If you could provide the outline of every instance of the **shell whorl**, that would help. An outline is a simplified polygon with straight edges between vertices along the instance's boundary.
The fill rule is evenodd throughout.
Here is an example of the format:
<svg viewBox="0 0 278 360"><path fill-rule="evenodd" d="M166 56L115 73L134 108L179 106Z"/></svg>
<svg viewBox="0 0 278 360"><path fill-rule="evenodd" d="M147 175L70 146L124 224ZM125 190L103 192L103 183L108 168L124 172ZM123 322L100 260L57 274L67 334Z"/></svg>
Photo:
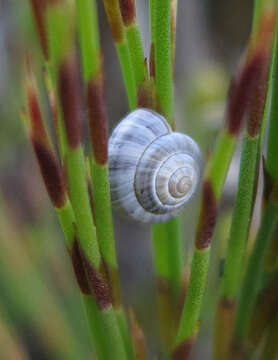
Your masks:
<svg viewBox="0 0 278 360"><path fill-rule="evenodd" d="M109 171L112 203L113 207L118 208L122 213L135 220L150 223L157 223L165 221L175 216L192 197L198 188L202 171L202 157L198 145L189 136L172 131L166 120L155 112L145 109L137 109L125 117L114 130L109 140Z"/></svg>

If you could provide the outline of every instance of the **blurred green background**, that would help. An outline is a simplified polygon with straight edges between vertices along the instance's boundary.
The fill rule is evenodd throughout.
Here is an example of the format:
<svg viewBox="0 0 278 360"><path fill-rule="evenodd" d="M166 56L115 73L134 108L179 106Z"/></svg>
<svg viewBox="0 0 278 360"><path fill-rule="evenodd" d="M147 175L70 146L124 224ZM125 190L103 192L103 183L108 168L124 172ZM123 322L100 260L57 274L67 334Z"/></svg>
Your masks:
<svg viewBox="0 0 278 360"><path fill-rule="evenodd" d="M88 331L76 285L73 280L72 270L63 243L62 234L53 209L47 197L30 144L26 136L20 117L23 88L21 82L21 73L24 54L38 51L37 40L27 0L0 0L0 116L1 120L0 141L0 359L14 360L19 359L93 359ZM237 0L226 1L216 0L179 0L175 79L176 90L175 95L177 128L188 133L198 141L205 155L212 150L218 130L222 125L226 93L230 76L246 43L250 28L253 2ZM134 308L136 316L146 335L151 354L160 360L153 275L148 227L123 221L115 216L115 228L125 306ZM211 334L209 328L213 315L213 308L218 281L221 273L221 261L229 228L229 219L237 178L238 163L236 158L227 181L215 239L209 282L203 308L203 325L193 359L209 359ZM109 28L106 21L102 3L98 1L100 29L103 49L108 117L110 130L128 110L121 74ZM185 210L183 216L185 258L189 256L193 238L197 204L197 200ZM137 12L144 43L145 55L148 56L149 43L148 34L148 0L136 0Z"/></svg>

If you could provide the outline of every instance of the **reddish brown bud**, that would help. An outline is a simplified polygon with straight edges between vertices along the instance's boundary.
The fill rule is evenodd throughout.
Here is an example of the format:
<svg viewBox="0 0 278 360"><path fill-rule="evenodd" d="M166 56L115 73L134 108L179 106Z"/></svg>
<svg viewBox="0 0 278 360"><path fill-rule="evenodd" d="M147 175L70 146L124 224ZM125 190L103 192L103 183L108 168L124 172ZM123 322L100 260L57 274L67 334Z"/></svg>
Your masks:
<svg viewBox="0 0 278 360"><path fill-rule="evenodd" d="M62 176L61 175L61 171L56 158L53 152L46 147L41 143L32 138L32 142L35 153L38 161L42 176L50 198L53 204L57 208L61 208L65 203L66 198L65 197L65 188L63 182Z"/></svg>
<svg viewBox="0 0 278 360"><path fill-rule="evenodd" d="M45 146L49 147L49 143L47 133L44 125L43 122L41 113L40 108L36 94L34 86L30 86L27 91L28 99L29 114L30 114L31 127L32 137L44 144Z"/></svg>
<svg viewBox="0 0 278 360"><path fill-rule="evenodd" d="M72 148L76 148L79 146L81 139L81 131L80 116L79 112L80 108L80 100L79 89L80 89L77 70L76 63L73 59L67 59L60 67L58 77L58 87L61 104L65 125L69 146Z"/></svg>
<svg viewBox="0 0 278 360"><path fill-rule="evenodd" d="M102 273L98 270L94 268L94 267L89 261L86 255L83 251L81 247L79 247L80 256L81 256L83 264L87 277L88 283L94 295L97 305L100 310L105 310L111 306L111 300L109 288L107 284L106 280Z"/></svg>
<svg viewBox="0 0 278 360"><path fill-rule="evenodd" d="M71 258L73 267L77 282L79 286L81 292L85 295L90 295L91 293L86 274L83 267L83 263L80 255L78 242L75 238L73 245L72 251L71 254Z"/></svg>
<svg viewBox="0 0 278 360"><path fill-rule="evenodd" d="M49 56L48 43L47 34L47 30L45 22L45 12L48 1L49 0L30 0L31 5L34 19L36 25L39 38L43 54L46 60Z"/></svg>
<svg viewBox="0 0 278 360"><path fill-rule="evenodd" d="M261 74L262 69L265 65L265 58L264 53L257 53L250 58L245 63L241 69L237 78L233 80L231 85L228 99L227 110L227 121L228 129L231 135L235 136L239 133L242 126L244 116L247 110L258 78Z"/></svg>
<svg viewBox="0 0 278 360"><path fill-rule="evenodd" d="M177 346L174 350L172 356L172 360L185 360L189 359L192 349L195 339L195 337L192 337Z"/></svg>
<svg viewBox="0 0 278 360"><path fill-rule="evenodd" d="M125 26L129 26L133 24L136 20L136 12L134 0L119 0L119 1L123 22Z"/></svg>
<svg viewBox="0 0 278 360"><path fill-rule="evenodd" d="M262 65L260 71L257 75L257 80L250 101L250 105L248 113L247 126L247 131L250 137L256 137L259 133L261 124L264 111L266 95L267 90L268 66L268 62L266 58Z"/></svg>
<svg viewBox="0 0 278 360"><path fill-rule="evenodd" d="M107 119L104 100L104 91L103 78L101 73L95 79L88 83L87 92L87 96L88 116L90 132L91 141L94 154L94 158L97 164L103 165L107 163L108 158L107 141L108 134L107 123Z"/></svg>
<svg viewBox="0 0 278 360"><path fill-rule="evenodd" d="M205 249L209 247L214 230L215 227L218 208L217 203L211 182L208 179L203 183L201 212L197 229L196 242L196 247L200 250Z"/></svg>
<svg viewBox="0 0 278 360"><path fill-rule="evenodd" d="M38 101L35 92L33 88L29 88L28 93L28 102L31 125L31 139L36 156L38 161L42 176L50 198L53 204L56 208L60 208L64 205L66 198L66 194L60 167L48 138L47 132L44 126Z"/></svg>

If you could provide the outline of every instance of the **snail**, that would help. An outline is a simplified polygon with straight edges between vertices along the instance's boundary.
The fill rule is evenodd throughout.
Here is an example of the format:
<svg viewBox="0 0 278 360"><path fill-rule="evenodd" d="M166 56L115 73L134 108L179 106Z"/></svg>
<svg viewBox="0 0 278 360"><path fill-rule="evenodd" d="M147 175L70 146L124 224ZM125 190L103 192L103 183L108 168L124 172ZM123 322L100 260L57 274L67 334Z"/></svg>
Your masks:
<svg viewBox="0 0 278 360"><path fill-rule="evenodd" d="M202 156L197 143L188 136L184 134L172 131L165 118L157 113L148 109L140 108L130 113L116 126L109 140L108 152L109 164L109 176L111 192L112 206L128 217L140 222L151 223L160 223L175 217L192 198L198 189L202 173Z"/></svg>

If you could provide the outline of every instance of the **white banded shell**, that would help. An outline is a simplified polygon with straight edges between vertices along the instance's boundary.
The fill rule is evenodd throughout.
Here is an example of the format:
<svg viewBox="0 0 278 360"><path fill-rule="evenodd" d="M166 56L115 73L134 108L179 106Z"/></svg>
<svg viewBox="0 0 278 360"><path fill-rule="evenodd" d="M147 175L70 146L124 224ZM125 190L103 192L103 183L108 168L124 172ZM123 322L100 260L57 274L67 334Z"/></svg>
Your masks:
<svg viewBox="0 0 278 360"><path fill-rule="evenodd" d="M202 156L199 148L195 141L188 136L177 132L173 132L165 119L155 112L145 109L137 109L126 116L114 130L109 140L109 168L112 205L122 213L130 218L141 222L152 223L164 222L171 218L176 216L183 207L195 194L199 184L202 172Z"/></svg>

